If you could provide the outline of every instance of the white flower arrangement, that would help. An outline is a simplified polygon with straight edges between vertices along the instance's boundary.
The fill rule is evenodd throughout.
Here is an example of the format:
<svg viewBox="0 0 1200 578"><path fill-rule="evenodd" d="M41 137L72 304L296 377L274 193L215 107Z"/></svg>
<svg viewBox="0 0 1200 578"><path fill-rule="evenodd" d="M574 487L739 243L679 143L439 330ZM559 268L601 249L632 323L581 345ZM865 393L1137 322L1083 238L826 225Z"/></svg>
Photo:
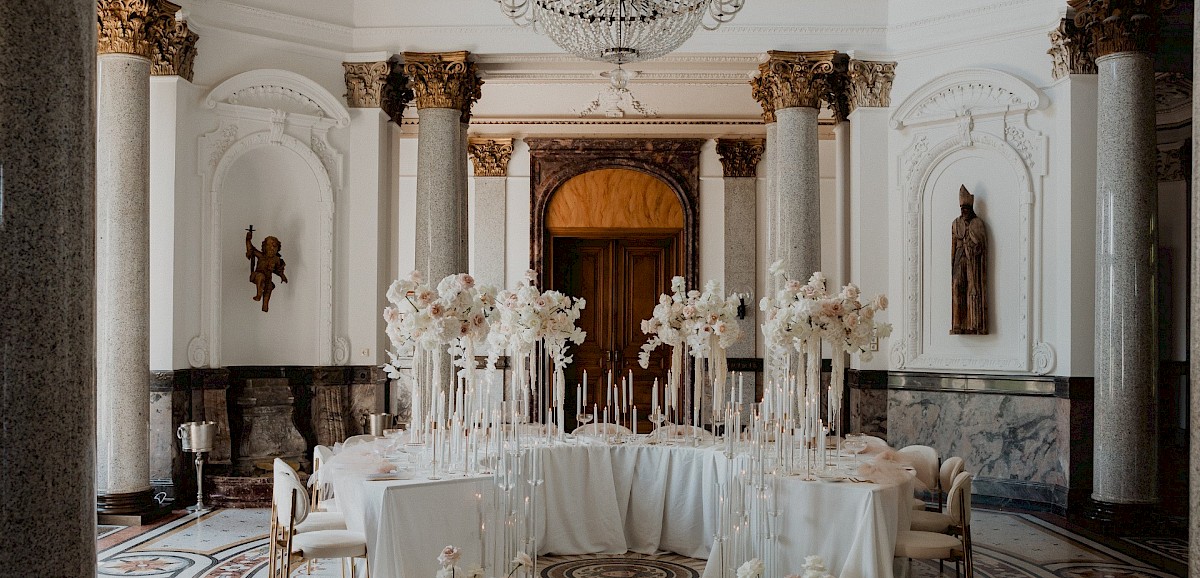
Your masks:
<svg viewBox="0 0 1200 578"><path fill-rule="evenodd" d="M737 569L736 574L737 578L761 578L764 570L764 565L762 561L756 557L745 562Z"/></svg>
<svg viewBox="0 0 1200 578"><path fill-rule="evenodd" d="M781 287L774 299L764 298L760 303L760 309L766 313L762 329L767 346L777 352L785 351L790 346L800 347L802 342L812 339L828 339L834 347L849 353L857 353L865 361L870 360L872 354L869 348L871 341L891 335L891 324L875 321L877 311L886 309L888 302L884 294L867 303L860 301L860 289L852 283L847 285L837 294L830 294L826 288L826 279L823 273L815 272L805 284L790 278L781 269L779 260L769 268L773 275L781 278Z"/></svg>
<svg viewBox="0 0 1200 578"><path fill-rule="evenodd" d="M466 367L464 350L483 343L489 332L488 320L494 305L494 291L489 288L476 286L473 276L466 274L449 275L439 282L435 291L425 284L423 274L414 270L407 279L396 280L388 289L387 298L391 304L383 310L387 334L394 350L388 351L391 362L383 367L391 378L398 379L397 356L405 347L411 345L430 351L446 345L460 367Z"/></svg>
<svg viewBox="0 0 1200 578"><path fill-rule="evenodd" d="M497 319L487 337L493 351L488 361L494 365L500 351L508 351L510 355L527 355L533 352L537 342L542 340L556 368L561 369L572 362L572 357L566 354L570 344L581 344L586 337L586 332L575 326L586 303L584 299L567 296L557 291L539 292L533 281L534 272L530 270L515 291L502 291L496 296L495 307Z"/></svg>
<svg viewBox="0 0 1200 578"><path fill-rule="evenodd" d="M704 293L694 290L685 293L685 278L676 276L672 279L670 295L661 294L650 318L642 321L641 328L644 334L651 336L643 346L639 355L639 364L644 368L648 368L650 355L659 345L677 346L686 344L694 357L711 357L715 337L716 345L723 350L736 343L742 334L737 313L743 296L736 293L724 297L720 284L715 281L707 282Z"/></svg>

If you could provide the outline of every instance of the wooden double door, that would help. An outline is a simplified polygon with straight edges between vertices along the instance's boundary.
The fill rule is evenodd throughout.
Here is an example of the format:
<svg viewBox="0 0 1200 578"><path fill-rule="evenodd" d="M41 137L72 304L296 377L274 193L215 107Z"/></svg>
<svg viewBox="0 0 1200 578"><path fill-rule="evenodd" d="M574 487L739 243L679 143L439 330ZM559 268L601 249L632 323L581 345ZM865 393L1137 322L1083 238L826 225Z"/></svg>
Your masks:
<svg viewBox="0 0 1200 578"><path fill-rule="evenodd" d="M653 381L665 383L670 353L662 346L652 354L649 367L643 370L638 362L639 352L648 337L641 332L641 321L651 316L660 294L669 292L671 277L683 274L680 234L673 232L669 234L644 233L619 237L556 236L551 239L551 288L587 300L578 325L588 333L585 342L571 349L574 361L567 371L568 397L573 408L576 384L581 383L584 370L588 377L588 403L604 404L609 372L618 384L621 376L633 375L633 402L639 413L639 431L649 431L648 415Z"/></svg>

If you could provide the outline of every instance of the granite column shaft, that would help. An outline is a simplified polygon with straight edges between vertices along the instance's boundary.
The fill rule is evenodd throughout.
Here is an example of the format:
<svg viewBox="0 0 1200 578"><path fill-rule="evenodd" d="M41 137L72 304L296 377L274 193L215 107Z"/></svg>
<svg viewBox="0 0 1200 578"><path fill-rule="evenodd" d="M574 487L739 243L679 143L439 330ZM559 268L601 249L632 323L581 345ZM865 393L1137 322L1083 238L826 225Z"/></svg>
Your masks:
<svg viewBox="0 0 1200 578"><path fill-rule="evenodd" d="M6 542L0 550L0 566L5 573L32 576L96 576L95 465L96 461L94 364L95 356L95 118L97 30L94 0L68 0L42 3L0 3L0 123L0 236L0 344L0 497L0 530Z"/></svg>
<svg viewBox="0 0 1200 578"><path fill-rule="evenodd" d="M776 109L776 153L775 157L778 204L777 259L783 259L783 269L793 279L807 280L814 272L821 270L821 237L818 120L819 109L812 107L798 106Z"/></svg>
<svg viewBox="0 0 1200 578"><path fill-rule="evenodd" d="M1190 407L1190 448L1189 473L1190 495L1189 521L1190 531L1188 556L1190 577L1200 576L1200 457L1200 405L1200 335L1200 299L1192 298L1190 302L1189 329L1189 339L1190 385L1189 399ZM1190 220L1191 261L1190 266L1190 294L1194 296L1200 295L1200 225L1200 203L1192 202ZM1200 118L1200 92L1193 90L1191 170L1192 191L1200 190L1200 157L1200 124L1195 121ZM1193 70L1200 70L1200 51L1193 50ZM1200 29L1200 11L1194 11L1194 37Z"/></svg>
<svg viewBox="0 0 1200 578"><path fill-rule="evenodd" d="M416 267L423 271L432 285L448 275L467 271L467 257L462 240L467 236L461 217L466 198L465 191L459 187L466 181L458 173L465 168L465 161L457 155L462 150L458 143L461 133L460 110L452 108L426 108L419 111L418 153L417 166Z"/></svg>
<svg viewBox="0 0 1200 578"><path fill-rule="evenodd" d="M96 210L96 278L97 482L98 511L109 514L130 514L146 511L152 506L149 467L149 221L149 82L152 61L146 56L122 53L109 53L98 55Z"/></svg>
<svg viewBox="0 0 1200 578"><path fill-rule="evenodd" d="M1154 82L1153 60L1148 53L1128 51L1104 55L1096 59L1098 70L1097 187L1094 450L1093 500L1115 504L1145 504L1158 502L1157 365L1156 227L1157 199Z"/></svg>

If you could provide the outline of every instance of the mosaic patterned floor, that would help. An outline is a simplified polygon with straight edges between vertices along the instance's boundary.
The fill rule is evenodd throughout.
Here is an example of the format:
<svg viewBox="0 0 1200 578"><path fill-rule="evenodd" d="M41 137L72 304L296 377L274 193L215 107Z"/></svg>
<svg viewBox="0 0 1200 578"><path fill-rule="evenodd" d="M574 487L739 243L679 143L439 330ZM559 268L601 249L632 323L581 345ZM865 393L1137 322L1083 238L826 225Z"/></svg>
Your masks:
<svg viewBox="0 0 1200 578"><path fill-rule="evenodd" d="M1033 515L976 510L974 524L976 575L982 578L1157 578L1186 575L1186 542L1162 538L1093 539L1065 529ZM131 576L150 578L266 578L268 511L261 509L219 510L199 516L177 515L151 526L123 528L103 525L97 534L100 577ZM699 578L704 562L674 555L648 556L630 554L625 564L611 556L575 556L543 559L542 578ZM317 561L310 575L316 578L336 578L342 576L337 561ZM908 575L918 578L938 577L937 562L915 561ZM954 576L954 565L947 564L942 575ZM293 576L309 576L302 569Z"/></svg>

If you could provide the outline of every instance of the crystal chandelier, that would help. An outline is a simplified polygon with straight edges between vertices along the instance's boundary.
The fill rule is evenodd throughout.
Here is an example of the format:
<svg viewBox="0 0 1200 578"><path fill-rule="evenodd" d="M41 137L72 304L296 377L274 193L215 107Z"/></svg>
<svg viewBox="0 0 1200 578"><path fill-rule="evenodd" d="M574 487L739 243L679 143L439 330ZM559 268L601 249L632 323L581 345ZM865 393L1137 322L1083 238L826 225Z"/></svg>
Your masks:
<svg viewBox="0 0 1200 578"><path fill-rule="evenodd" d="M495 0L507 16L520 26L530 26L548 36L561 48L583 59L607 62L619 66L629 63L654 59L670 53L690 38L700 26L710 31L731 20L743 6L745 0Z"/></svg>

